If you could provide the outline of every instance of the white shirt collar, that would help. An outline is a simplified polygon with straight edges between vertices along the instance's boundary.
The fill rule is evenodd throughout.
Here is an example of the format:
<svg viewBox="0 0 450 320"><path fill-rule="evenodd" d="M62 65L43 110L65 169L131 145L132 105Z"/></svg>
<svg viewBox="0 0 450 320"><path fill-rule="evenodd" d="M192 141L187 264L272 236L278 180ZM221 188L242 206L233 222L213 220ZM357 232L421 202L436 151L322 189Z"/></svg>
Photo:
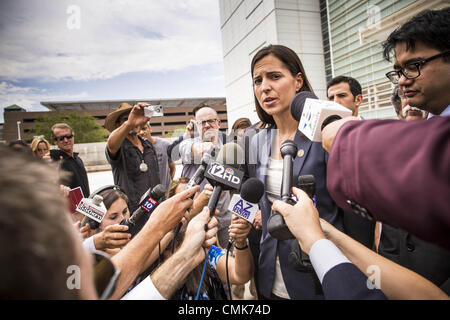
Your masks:
<svg viewBox="0 0 450 320"><path fill-rule="evenodd" d="M450 106L449 104L439 116L450 116ZM431 113L429 113L428 118L429 119L435 116L437 116Z"/></svg>

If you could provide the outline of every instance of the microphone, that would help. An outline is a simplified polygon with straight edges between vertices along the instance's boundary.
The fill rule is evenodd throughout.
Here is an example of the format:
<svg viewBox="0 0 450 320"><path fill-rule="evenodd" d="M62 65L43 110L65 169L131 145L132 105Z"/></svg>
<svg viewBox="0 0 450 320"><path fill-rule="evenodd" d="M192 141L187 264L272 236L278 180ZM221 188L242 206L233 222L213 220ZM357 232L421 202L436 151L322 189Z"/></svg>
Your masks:
<svg viewBox="0 0 450 320"><path fill-rule="evenodd" d="M103 197L99 195L96 195L92 198L83 198L78 204L75 210L85 216L82 221L81 226L83 226L90 221L90 219L100 224L106 214L107 210L103 202Z"/></svg>
<svg viewBox="0 0 450 320"><path fill-rule="evenodd" d="M141 198L140 205L132 214L129 219L125 219L120 222L120 225L125 225L129 227L128 233L133 228L138 220L145 214L150 215L155 209L159 204L164 197L166 190L160 183L153 188L148 190Z"/></svg>
<svg viewBox="0 0 450 320"><path fill-rule="evenodd" d="M240 166L243 162L243 157L244 153L241 147L235 143L231 142L224 145L219 152L216 161L212 161L208 166L205 172L205 177L212 186L214 186L213 192L207 206L210 210L210 215L213 216L222 191L235 189L236 190L240 189L244 174L245 173L239 170Z"/></svg>
<svg viewBox="0 0 450 320"><path fill-rule="evenodd" d="M259 179L255 178L250 178L242 184L240 195L238 194L233 195L229 205L228 210L234 213L241 218L246 219L249 223L253 223L256 213L259 209L258 204L264 193L264 185Z"/></svg>
<svg viewBox="0 0 450 320"><path fill-rule="evenodd" d="M200 165L196 171L187 184L184 188L184 190L186 190L201 184L204 178L205 172L208 165L210 163L215 160L214 159L215 149L214 147L209 150L210 151L205 152L201 160L201 164ZM179 222L177 226L174 231L174 241L180 230L182 226L182 222ZM191 200L192 199L194 198L195 194L191 196Z"/></svg>
<svg viewBox="0 0 450 320"><path fill-rule="evenodd" d="M233 195L229 205L228 210L231 211L241 218L246 220L251 223L253 223L256 214L259 208L258 203L263 195L264 193L264 185L259 179L255 178L250 178L242 184L240 195L237 194ZM228 263L228 256L232 245L234 241L230 236L227 248L226 263L226 271L227 283L229 292L229 296L232 297L231 293L231 289L229 280Z"/></svg>
<svg viewBox="0 0 450 320"><path fill-rule="evenodd" d="M293 160L297 153L297 147L294 141L290 140L287 140L282 143L280 150L281 154L283 158L283 166L281 190L281 200L286 203L293 205L295 204L295 200L292 199L291 192L293 176ZM268 220L267 227L269 232L271 236L279 240L284 240L293 239L294 237L290 231L285 223L283 216L278 212L273 211Z"/></svg>
<svg viewBox="0 0 450 320"><path fill-rule="evenodd" d="M295 270L300 271L311 271L313 270L311 262L308 255L303 251L301 249L297 241L293 241L291 246L291 250L288 256L288 262L293 266ZM314 175L302 175L298 177L298 188L304 191L314 202L316 207L315 183Z"/></svg>
<svg viewBox="0 0 450 320"><path fill-rule="evenodd" d="M298 177L298 188L302 190L313 200L315 200L315 179L313 175L302 175Z"/></svg>
<svg viewBox="0 0 450 320"><path fill-rule="evenodd" d="M192 187L201 184L204 178L204 175L207 167L209 163L210 163L215 160L214 159L215 148L211 148L208 152L205 152L201 160L201 164L200 165L185 187L184 190L190 189Z"/></svg>
<svg viewBox="0 0 450 320"><path fill-rule="evenodd" d="M318 142L322 141L321 132L325 126L332 122L352 115L352 111L333 101L322 100L318 100L317 96L313 93L308 91L301 91L295 96L291 102L290 107L291 114L299 123L298 129L309 139L312 141Z"/></svg>

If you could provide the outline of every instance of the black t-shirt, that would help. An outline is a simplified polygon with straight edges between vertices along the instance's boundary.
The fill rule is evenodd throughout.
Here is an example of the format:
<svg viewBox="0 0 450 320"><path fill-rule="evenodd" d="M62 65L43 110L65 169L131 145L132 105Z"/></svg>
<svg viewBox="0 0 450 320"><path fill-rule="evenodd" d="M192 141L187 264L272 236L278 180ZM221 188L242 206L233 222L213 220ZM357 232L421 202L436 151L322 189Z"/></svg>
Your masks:
<svg viewBox="0 0 450 320"><path fill-rule="evenodd" d="M60 157L62 156L61 169L70 173L70 176L68 182L62 180L61 183L68 186L72 189L80 186L82 190L84 197L88 197L90 194L89 184L87 174L83 162L76 152L73 154L73 158L66 153L59 149L55 149L50 151L50 155L53 161L60 161Z"/></svg>
<svg viewBox="0 0 450 320"><path fill-rule="evenodd" d="M105 150L106 158L111 165L114 179L114 184L119 185L129 199L128 205L131 214L139 207L139 203L142 196L148 189L160 184L158 161L156 152L152 144L147 140L139 138L145 151L142 152L127 139L124 140L117 154L113 158L109 153L108 149ZM137 233L143 226L148 219L148 215L144 215L136 224L132 231ZM141 172L140 167L143 160L149 169L145 172Z"/></svg>

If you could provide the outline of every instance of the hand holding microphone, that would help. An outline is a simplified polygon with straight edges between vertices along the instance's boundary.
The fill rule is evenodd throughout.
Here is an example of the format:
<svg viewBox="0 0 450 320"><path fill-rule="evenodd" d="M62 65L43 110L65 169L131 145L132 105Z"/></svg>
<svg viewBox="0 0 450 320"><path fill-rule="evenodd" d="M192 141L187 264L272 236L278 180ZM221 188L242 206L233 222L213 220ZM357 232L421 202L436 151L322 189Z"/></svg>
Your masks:
<svg viewBox="0 0 450 320"><path fill-rule="evenodd" d="M129 219L125 219L120 222L120 225L128 226L129 233L132 231L136 223L140 218L146 214L151 215L152 213L163 199L165 195L165 188L161 184L157 184L153 189L149 189L141 198L140 205L132 214Z"/></svg>
<svg viewBox="0 0 450 320"><path fill-rule="evenodd" d="M188 209L192 206L193 202L191 198L199 189L199 185L194 187L183 191L162 202L153 212L149 219L144 227L145 229L148 225L152 224L160 226L164 234L175 228L177 224L181 221L187 209Z"/></svg>
<svg viewBox="0 0 450 320"><path fill-rule="evenodd" d="M233 244L239 248L244 248L247 244L246 240L249 232L250 232L252 225L246 220L242 218L241 218L235 214L232 215L231 223L229 227L229 238L235 243Z"/></svg>
<svg viewBox="0 0 450 320"><path fill-rule="evenodd" d="M209 184L206 184L203 189L201 193L196 197L195 196L193 206L189 212L188 220L190 220L203 210L203 209L208 203L213 191L213 187Z"/></svg>
<svg viewBox="0 0 450 320"><path fill-rule="evenodd" d="M258 204L264 193L264 185L258 178L250 178L242 184L240 195L237 194L233 195L228 208L229 211L233 212L232 223L229 229L230 243L234 241L238 247L242 247L246 245L246 239L256 215L259 210Z"/></svg>
<svg viewBox="0 0 450 320"><path fill-rule="evenodd" d="M318 212L312 200L303 190L293 187L292 192L298 199L297 203L293 206L278 200L273 203L272 208L274 210L281 213L285 220L290 230L297 240L298 240L303 251L308 254L312 245L319 239L326 239L320 225Z"/></svg>
<svg viewBox="0 0 450 320"><path fill-rule="evenodd" d="M110 225L106 227L103 231L94 235L94 245L97 250L105 251L107 249L112 249L121 248L125 246L131 239L131 234L130 234L127 226L123 225L115 224L117 225Z"/></svg>
<svg viewBox="0 0 450 320"><path fill-rule="evenodd" d="M237 143L228 143L223 146L218 155L216 161L210 163L205 172L205 177L214 188L210 199L208 203L208 207L210 210L210 216L214 215L215 210L221 194L225 190L240 189L244 173L238 169L243 162L243 150Z"/></svg>
<svg viewBox="0 0 450 320"><path fill-rule="evenodd" d="M214 159L215 152L215 148L211 148L211 149L204 153L200 165L183 190L187 190L193 187L201 184L204 179L205 173L207 167ZM189 220L201 211L206 203L202 206L197 201L197 206L194 202L194 207L190 210L189 216ZM172 247L174 247L175 239L179 232L182 226L181 221L176 227L174 231L174 240L172 243ZM194 193L190 199L194 199L195 194Z"/></svg>

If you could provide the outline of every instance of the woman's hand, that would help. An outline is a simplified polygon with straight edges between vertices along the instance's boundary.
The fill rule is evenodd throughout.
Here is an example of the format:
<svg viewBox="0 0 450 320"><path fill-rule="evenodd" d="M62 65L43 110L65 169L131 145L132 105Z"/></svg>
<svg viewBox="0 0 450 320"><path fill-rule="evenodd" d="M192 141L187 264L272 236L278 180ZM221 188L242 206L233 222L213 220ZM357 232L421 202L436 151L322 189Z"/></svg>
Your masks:
<svg viewBox="0 0 450 320"><path fill-rule="evenodd" d="M247 241L246 240L249 232L252 226L251 224L244 219L238 217L237 215L233 214L232 217L231 224L229 228L229 237L234 239L234 243L239 247L243 247L247 245Z"/></svg>

